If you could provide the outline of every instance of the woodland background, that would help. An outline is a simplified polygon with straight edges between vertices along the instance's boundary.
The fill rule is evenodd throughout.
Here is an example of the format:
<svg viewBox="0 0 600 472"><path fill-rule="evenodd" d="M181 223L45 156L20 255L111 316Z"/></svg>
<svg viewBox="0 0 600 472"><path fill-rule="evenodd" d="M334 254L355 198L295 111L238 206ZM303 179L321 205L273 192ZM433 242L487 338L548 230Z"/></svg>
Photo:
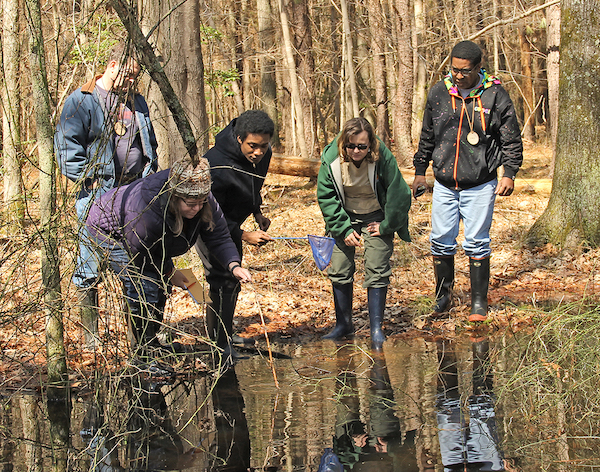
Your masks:
<svg viewBox="0 0 600 472"><path fill-rule="evenodd" d="M310 187L321 149L336 135L345 119L362 114L374 122L380 137L389 144L406 176L411 176L411 160L418 138L427 89L448 71L448 53L457 41L470 38L480 44L485 53L484 68L500 77L515 103L528 149L545 148L536 177L555 177L552 195L545 213L536 205L534 221L528 214L506 243L528 238L542 248L546 242L592 248L600 238L599 180L597 170L598 121L595 116L600 100L593 80L598 74L598 12L593 0L503 2L427 0L295 1L273 0L150 2L127 3L123 0L73 2L26 0L2 0L2 159L3 195L1 296L6 339L19 340L23 332L44 333L50 380L66 379L67 352L63 342L64 328L78 327L70 317L74 292L69 283L75 243L73 186L58 174L52 147L54 124L68 94L103 70L107 50L120 39L139 51L146 70L138 87L148 100L158 137L161 168L166 168L191 148L180 136L176 121L187 120L200 155L208 148L214 135L243 110L254 107L266 110L276 121L275 157L269 183L280 190L294 210L307 198L315 210L314 191ZM307 187L287 184L281 173L307 179ZM312 216L297 232L306 234L321 225ZM422 269L422 296L430 296L428 269ZM300 306L288 313L291 326L301 322ZM314 282L308 279L287 289L307 288L306 299ZM328 308L310 310L323 324ZM172 100L179 102L184 110L173 117ZM298 223L307 215L287 214ZM415 216L414 222L426 217L427 207L419 207L426 212ZM412 228L424 234L428 223ZM116 301L110 312L119 313Z"/></svg>

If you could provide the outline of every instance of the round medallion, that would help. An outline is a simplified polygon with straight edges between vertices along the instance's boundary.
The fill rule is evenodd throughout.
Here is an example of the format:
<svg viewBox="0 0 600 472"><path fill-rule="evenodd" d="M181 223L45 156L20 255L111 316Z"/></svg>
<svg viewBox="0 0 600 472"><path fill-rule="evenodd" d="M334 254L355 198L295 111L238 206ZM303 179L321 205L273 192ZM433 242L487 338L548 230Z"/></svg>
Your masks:
<svg viewBox="0 0 600 472"><path fill-rule="evenodd" d="M117 135L122 136L126 134L127 128L123 121L117 121L114 125L114 130Z"/></svg>
<svg viewBox="0 0 600 472"><path fill-rule="evenodd" d="M467 135L467 139L468 143L474 146L478 144L479 142L479 135L474 131L470 131Z"/></svg>

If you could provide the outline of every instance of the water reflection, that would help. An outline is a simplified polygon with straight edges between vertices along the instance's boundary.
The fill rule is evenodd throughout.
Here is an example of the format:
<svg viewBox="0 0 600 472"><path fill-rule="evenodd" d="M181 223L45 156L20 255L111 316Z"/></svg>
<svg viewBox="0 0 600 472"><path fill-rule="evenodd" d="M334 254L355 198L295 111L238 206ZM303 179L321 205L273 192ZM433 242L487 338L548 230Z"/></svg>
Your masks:
<svg viewBox="0 0 600 472"><path fill-rule="evenodd" d="M235 370L228 370L213 383L206 379L178 382L154 381L138 377L120 383L120 393L110 399L111 405L104 401L111 386L103 386L88 405L81 427L80 435L86 447L85 451L90 458L90 470L102 472L176 470L191 469L217 471L247 471L250 466L249 432L244 413L244 402L239 387ZM116 399L121 414L110 413ZM212 404L210 411L207 404Z"/></svg>
<svg viewBox="0 0 600 472"><path fill-rule="evenodd" d="M368 420L361 420L360 396L357 384L355 358L349 345L338 350L338 363L339 371L336 377L336 393L337 401L336 408L335 435L333 439L333 452L337 455L345 470L370 470L387 471L398 470L402 464L402 470L411 471L418 470L416 465L415 430L402 434L399 420L394 411L396 405L383 351L373 352L372 366L369 372L369 394L367 398L369 415Z"/></svg>
<svg viewBox="0 0 600 472"><path fill-rule="evenodd" d="M592 429L587 442L575 439L575 425L567 408L559 424L549 410L534 419L546 429L540 432L527 414L536 409L537 392L521 382L507 393L511 370L520 357L486 339L453 342L433 339L390 340L386 342L383 351L375 354L359 341L343 346L330 342L273 345L292 359L277 358L273 363L281 389L276 388L268 358L257 356L242 361L221 377L175 378L170 381L132 376L110 377L91 385L91 393L74 393L71 400L45 402L16 396L4 402L0 417L4 435L0 445L4 463L11 463L14 470L92 470L105 472L162 470L211 471L317 471L327 448L338 457L346 472L363 470L421 472L465 470L490 471L510 470L503 456L514 458L520 471L551 470L558 463L556 442L548 430L561 431L569 441L570 461L579 453L594 456ZM540 441L545 433L551 440ZM589 424L597 418L590 413ZM5 446L15 444L11 451Z"/></svg>
<svg viewBox="0 0 600 472"><path fill-rule="evenodd" d="M495 402L491 369L489 361L489 343L487 339L479 339L472 342L472 390L468 395L461 395L457 357L452 343L438 341L439 374L438 392L436 406L440 448L442 461L445 471L459 470L482 471L501 471L505 470L496 427ZM466 405L462 406L462 400L466 397Z"/></svg>

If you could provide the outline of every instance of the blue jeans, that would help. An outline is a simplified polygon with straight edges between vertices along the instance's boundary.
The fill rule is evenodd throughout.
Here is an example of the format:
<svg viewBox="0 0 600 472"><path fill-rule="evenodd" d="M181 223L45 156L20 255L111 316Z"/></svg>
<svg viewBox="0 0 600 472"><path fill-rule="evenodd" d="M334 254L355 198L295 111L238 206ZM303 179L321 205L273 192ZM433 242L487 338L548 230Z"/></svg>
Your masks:
<svg viewBox="0 0 600 472"><path fill-rule="evenodd" d="M72 278L74 285L79 288L84 289L96 285L100 266L97 253L94 249L95 243L92 238L87 229L86 222L89 210L94 200L107 191L108 188L101 187L91 191L82 188L79 192L76 202L76 212L78 220L78 239L79 249L76 259L76 266Z"/></svg>
<svg viewBox="0 0 600 472"><path fill-rule="evenodd" d="M487 257L491 254L491 239L489 234L493 217L497 180L495 179L475 187L459 191L447 188L437 181L434 186L432 204L432 229L430 237L432 256L450 256L456 254L460 220L463 220L465 240L463 244L463 248L468 257L479 259Z"/></svg>
<svg viewBox="0 0 600 472"><path fill-rule="evenodd" d="M126 298L131 315L134 331L137 341L151 342L159 329L164 317L164 309L167 297L170 292L171 286L162 280L161 275L157 273L153 266L147 269L136 266L131 260L127 252L121 243L111 240L100 240L94 238L96 252L100 255L100 261L108 262L111 268L119 277L122 281Z"/></svg>

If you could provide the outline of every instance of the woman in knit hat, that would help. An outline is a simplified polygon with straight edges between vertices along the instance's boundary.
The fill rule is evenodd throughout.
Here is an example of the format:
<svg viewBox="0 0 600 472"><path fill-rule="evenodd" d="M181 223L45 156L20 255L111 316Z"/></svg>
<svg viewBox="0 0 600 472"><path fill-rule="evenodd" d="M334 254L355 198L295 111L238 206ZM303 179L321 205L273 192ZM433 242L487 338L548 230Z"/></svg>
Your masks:
<svg viewBox="0 0 600 472"><path fill-rule="evenodd" d="M88 229L97 242L100 254L123 281L133 331L137 344L147 354L148 348L174 349L174 346L162 346L156 337L162 323L165 304L172 285L186 288L187 279L174 266L172 258L187 253L199 237L209 249L241 283L252 281L248 270L241 267L239 254L230 236L222 211L210 192L211 184L208 160L202 158L195 167L186 159L174 163L171 169L159 172L108 192L94 202L87 219Z"/></svg>

